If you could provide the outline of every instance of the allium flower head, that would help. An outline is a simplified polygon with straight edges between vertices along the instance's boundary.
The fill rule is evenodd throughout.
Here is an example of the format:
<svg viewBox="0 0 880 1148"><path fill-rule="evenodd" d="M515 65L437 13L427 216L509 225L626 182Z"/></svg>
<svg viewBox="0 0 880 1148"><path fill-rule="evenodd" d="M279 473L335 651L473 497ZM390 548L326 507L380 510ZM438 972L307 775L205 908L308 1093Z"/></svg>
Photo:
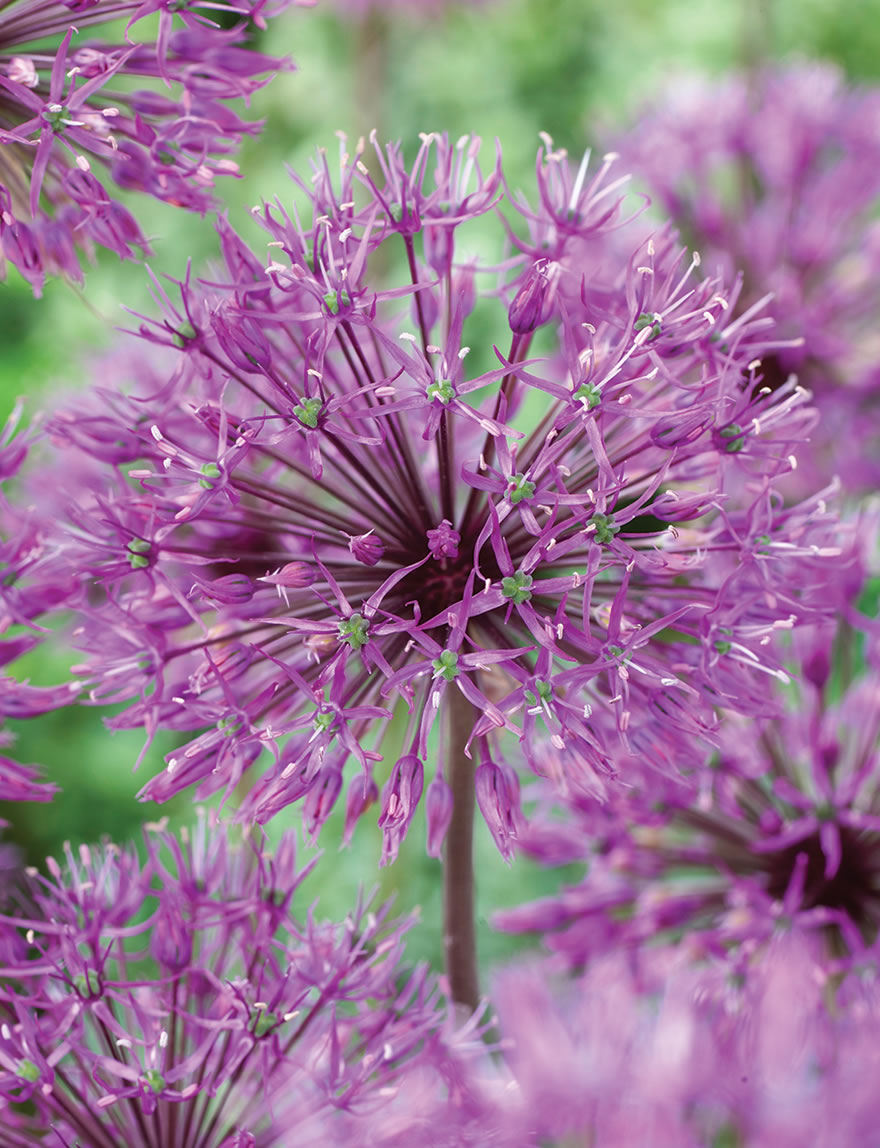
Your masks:
<svg viewBox="0 0 880 1148"><path fill-rule="evenodd" d="M842 986L828 980L808 938L796 933L775 938L759 961L694 963L679 949L645 949L637 953L606 955L573 983L556 985L547 966L513 967L498 975L493 993L512 1080L505 1097L506 1114L526 1143L613 1145L617 1148L717 1148L731 1144L741 1148L860 1148L876 1139L877 1097L873 1082L879 1062L877 978L860 981L851 976Z"/></svg>
<svg viewBox="0 0 880 1148"><path fill-rule="evenodd" d="M875 669L858 675L839 693L843 646L854 646L855 632L841 622L837 635L823 628L801 640L796 686L791 685L785 713L769 721L752 724L730 717L722 728L719 747L708 766L694 771L692 785L670 785L662 801L621 798L602 827L591 810L585 807L579 837L572 825L563 858L557 853L553 861L590 858L583 882L549 899L499 914L496 923L507 930L545 930L551 947L576 966L606 947L640 943L656 935L687 936L714 951L758 944L792 922L823 937L826 964L875 944L880 933L880 772L880 680ZM539 833L533 851L543 852Z"/></svg>
<svg viewBox="0 0 880 1148"><path fill-rule="evenodd" d="M224 829L202 817L194 832L178 839L156 826L146 832L146 859L112 846L66 848L65 864L48 861L48 877L33 873L0 915L0 947L5 965L0 985L0 1144L7 1148L38 1144L111 1146L197 1144L207 1148L252 1148L256 1145L354 1143L358 1117L393 1099L407 1072L431 1078L434 1097L461 1067L441 1034L446 1020L437 989L424 969L401 966L402 936L411 922L388 920L387 907L374 911L362 901L340 925L320 920L314 908L295 909L309 865L297 868L292 837L285 834L275 852L247 839L236 845Z"/></svg>
<svg viewBox="0 0 880 1148"><path fill-rule="evenodd" d="M239 171L230 156L246 134L255 132L259 125L241 120L228 103L247 98L287 63L244 47L250 27L261 27L278 6L263 0L193 0L123 0L122 4L101 0L12 0L0 13L0 257L12 263L39 293L47 271L81 279L76 248L106 247L125 259L147 251L147 242L133 216L118 198L117 188L142 191L163 201L203 213L211 204L215 178ZM110 40L90 38L90 33L121 19L127 21L121 34L117 23ZM158 30L144 35L144 18L158 15ZM219 27L214 17L232 16L233 27Z"/></svg>
<svg viewBox="0 0 880 1148"><path fill-rule="evenodd" d="M765 362L765 381L776 387L793 371L814 395L821 417L812 434L813 451L803 453L800 475L809 490L816 476L838 471L849 489L870 490L877 485L876 395L880 371L880 349L876 334L880 232L876 219L880 182L880 89L850 89L831 64L807 62L709 81L691 80L669 87L639 119L636 129L615 143L656 202L701 252L708 268L743 270L745 282L739 305L748 306L772 291L771 313L778 319L780 335L792 341Z"/></svg>
<svg viewBox="0 0 880 1148"><path fill-rule="evenodd" d="M232 789L266 749L274 759L241 801L241 816L263 822L294 801L308 801L315 832L339 795L344 763L356 765L346 799L352 821L375 800L384 727L395 710L409 714L400 761L386 764L379 811L387 859L393 857L427 785L431 849L438 849L449 801L426 767L432 730L453 699L464 708L466 751L479 765L476 795L503 853L519 832L518 787L501 734L513 735L536 770L548 736L559 758L559 784L579 789L612 772L621 750L669 761L670 744L710 735L719 705L754 713L766 706L765 677L785 677L772 643L775 632L828 607L810 588L836 546L831 516L820 498L786 509L772 483L794 465L792 451L810 423L797 388L766 394L759 369L769 324L756 313L729 323L739 288L704 279L665 229L646 241L641 229L622 259L629 221L609 158L593 174L543 145L537 164L538 205L510 199L509 248L500 268L479 266L468 251L468 223L493 211L502 195L500 155L483 171L476 140L426 136L411 167L396 146L376 150L379 184L342 139L338 173L322 152L308 182L296 178L311 218L276 201L254 213L270 237L267 265L221 219L219 233L226 266L208 280L178 282L179 303L157 288L162 318L143 321L139 334L176 355L164 385L106 405L100 419L68 409L49 424L68 464L73 448L107 458L107 441L118 443L117 474L74 500L54 557L86 587L77 639L88 656L80 665L94 701L135 699L111 724L201 730L142 791L160 802L194 784L203 793ZM495 314L495 346L473 354L468 342L481 283ZM390 285L374 279L372 255L385 247L402 269ZM580 253L616 233L594 280ZM555 349L535 353L535 331Z"/></svg>

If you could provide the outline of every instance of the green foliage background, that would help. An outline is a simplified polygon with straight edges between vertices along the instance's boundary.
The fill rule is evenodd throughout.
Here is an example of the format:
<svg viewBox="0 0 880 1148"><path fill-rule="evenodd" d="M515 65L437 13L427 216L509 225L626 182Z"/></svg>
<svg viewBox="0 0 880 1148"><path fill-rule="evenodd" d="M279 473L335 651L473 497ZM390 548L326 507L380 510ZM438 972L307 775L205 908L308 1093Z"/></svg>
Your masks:
<svg viewBox="0 0 880 1148"><path fill-rule="evenodd" d="M454 138L467 132L501 140L510 188L530 187L539 130L576 156L609 127L658 97L663 80L694 70L715 73L758 59L803 56L831 59L854 81L876 82L880 68L880 0L616 0L500 0L424 11L419 4L349 11L341 0L326 0L315 9L294 9L263 34L259 48L294 57L299 72L279 77L253 100L253 112L267 121L262 135L246 145L241 157L242 180L228 180L218 188L235 226L264 246L247 210L262 199L290 195L284 164L304 171L317 145L334 154L338 129L354 137L376 127L383 138L402 139L416 149L419 131L446 130ZM136 776L130 770L143 740L138 732L108 736L96 711L80 708L12 724L19 736L16 758L43 763L63 791L51 806L0 807L28 863L39 863L68 839L77 842L107 835L118 841L136 836L141 821L168 814L175 823L193 817L185 798L161 809L136 804L134 795L170 747L160 739ZM26 396L28 416L58 402L61 390L101 381L95 349L111 345L114 326L127 325L121 305L149 311L145 268L103 254L88 273L85 293L54 281L39 302L13 272L0 290L0 412L4 417L18 396ZM416 931L410 951L440 964L440 864L425 857L420 818L396 865L377 872L383 894L396 891L401 907L421 906L427 927ZM521 861L506 869L482 827L478 858L482 961L485 965L512 952L511 939L490 933L485 921L492 909L539 895L560 880ZM305 890L329 914L345 914L357 884L375 880L380 838L374 826L362 825L350 850L336 853L342 829L338 818L323 829L326 860ZM133 206L153 241L152 269L180 277L186 255L200 269L215 250L212 223L142 200ZM18 674L42 685L64 680L71 658L43 653L15 667ZM487 328L484 344L489 348L495 337Z"/></svg>

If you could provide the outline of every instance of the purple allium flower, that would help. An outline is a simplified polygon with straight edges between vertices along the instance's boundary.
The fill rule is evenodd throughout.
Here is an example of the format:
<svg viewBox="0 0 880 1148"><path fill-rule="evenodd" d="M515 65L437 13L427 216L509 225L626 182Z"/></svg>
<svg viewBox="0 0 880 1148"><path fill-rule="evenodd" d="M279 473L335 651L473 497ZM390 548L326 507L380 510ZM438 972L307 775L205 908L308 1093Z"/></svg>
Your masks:
<svg viewBox="0 0 880 1148"><path fill-rule="evenodd" d="M796 687L791 685L785 713L772 720L755 723L728 716L720 731L719 747L708 766L695 770L690 784L672 783L665 794L618 796L600 816L583 802L583 820L567 826L564 848L555 840L552 863L590 858L583 882L547 899L499 914L495 924L510 931L540 930L565 961L579 965L606 947L642 943L658 935L686 936L713 951L762 942L787 920L826 938L826 961L876 942L880 927L880 675L870 667L847 684L843 676L858 634L842 622L835 632L825 629L800 637ZM540 856L551 821L525 847ZM872 623L868 647L876 647L876 628Z"/></svg>
<svg viewBox="0 0 880 1148"><path fill-rule="evenodd" d="M260 126L240 119L227 102L245 99L288 63L244 47L252 25L261 28L279 6L266 0L180 0L56 0L15 0L4 6L0 20L0 266L11 261L39 295L47 271L82 279L76 248L106 247L125 259L148 250L146 238L113 187L143 191L163 201L203 213L211 204L215 178L238 173L231 156L245 135L254 133ZM233 17L235 26L223 29L213 19L222 13ZM101 29L111 40L89 39L91 29ZM109 32L107 26L121 19L128 23ZM140 21L158 15L158 27Z"/></svg>
<svg viewBox="0 0 880 1148"><path fill-rule="evenodd" d="M24 766L4 756L0 756L0 801L50 801L57 790L55 786L42 780L39 770L33 766Z"/></svg>
<svg viewBox="0 0 880 1148"><path fill-rule="evenodd" d="M759 961L721 960L695 965L682 950L652 949L603 957L578 980L554 989L552 971L539 964L508 969L497 976L494 991L506 1061L513 1078L505 1097L506 1116L520 1131L520 1144L585 1144L623 1148L718 1148L731 1144L741 1148L858 1148L875 1142L878 1102L875 1081L880 1062L876 967L861 980L852 975L841 985L827 977L809 939L795 932L775 936Z"/></svg>
<svg viewBox="0 0 880 1148"><path fill-rule="evenodd" d="M413 922L389 920L387 907L374 911L362 900L341 925L319 920L314 907L293 911L311 864L297 868L292 835L284 834L274 852L246 837L236 845L222 827L202 816L194 831L176 838L157 825L146 832L146 859L112 846L65 848L65 865L49 860L47 877L33 873L0 915L0 947L4 964L0 988L0 1143L6 1148L26 1144L235 1148L256 1145L358 1143L359 1120L394 1099L411 1072L437 1106L468 1107L457 1079L466 1076L458 1047L479 1042L479 1018L453 1037L437 988L425 969L401 966L402 936ZM27 1130L8 1126L20 1114Z"/></svg>
<svg viewBox="0 0 880 1148"><path fill-rule="evenodd" d="M102 483L76 494L54 556L84 589L77 635L91 701L134 700L110 725L200 731L141 792L160 802L193 785L202 794L232 790L266 750L275 759L241 799L241 816L263 822L294 801L308 800L312 832L333 807L346 761L358 767L348 792L347 829L375 799L384 728L395 710L409 713L403 749L378 802L387 859L393 858L419 801L434 723L458 706L462 753L478 762L480 806L503 852L510 853L522 820L502 732L519 740L530 765L541 772L549 736L563 787L592 791L626 753L669 761L677 744L711 736L719 705L751 714L767 710L766 677L785 677L771 638L830 606L811 589L838 545L822 498L785 508L773 482L788 473L811 418L796 387L766 393L759 369L770 323L755 312L729 323L740 288L702 279L667 230L632 236L610 158L591 176L545 144L537 157L538 206L510 199L509 252L500 269L473 261L465 223L494 209L502 195L501 156L483 173L476 140L426 136L410 168L395 145L375 152L381 187L342 139L338 173L322 152L309 182L294 177L313 215L267 203L256 215L270 237L268 266L221 220L218 227L226 266L209 279L180 281L176 303L156 284L162 318L142 322L139 334L174 357L164 382L82 414L71 408L49 422L67 464L80 451L120 465ZM438 851L449 813L448 793L431 787L431 851ZM390 286L373 280L371 256L385 246L406 268ZM536 277L554 284L528 324L514 305ZM498 345L489 351L472 311L483 279ZM592 279L581 260L586 243L600 253Z"/></svg>
<svg viewBox="0 0 880 1148"><path fill-rule="evenodd" d="M771 311L780 323L780 334L794 342L764 362L765 382L776 387L793 371L813 394L821 416L811 435L812 451L802 453L801 490L837 471L853 492L877 487L877 398L880 370L875 319L879 304L880 232L876 218L880 184L880 89L850 89L833 66L813 61L711 80L691 80L670 88L640 117L637 128L616 144L662 210L672 218L688 242L700 250L709 268L736 269L745 273L741 308L773 292Z"/></svg>

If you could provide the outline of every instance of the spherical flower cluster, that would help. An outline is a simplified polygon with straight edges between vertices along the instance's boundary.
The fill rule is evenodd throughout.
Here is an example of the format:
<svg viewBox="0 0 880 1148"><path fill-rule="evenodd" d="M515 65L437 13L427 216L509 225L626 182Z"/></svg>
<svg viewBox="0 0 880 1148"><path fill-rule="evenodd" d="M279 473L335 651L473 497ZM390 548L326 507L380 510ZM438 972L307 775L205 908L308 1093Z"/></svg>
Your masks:
<svg viewBox="0 0 880 1148"><path fill-rule="evenodd" d="M147 241L131 213L118 198L117 189L142 191L168 203L203 212L212 204L212 189L217 176L238 174L231 155L246 134L255 132L260 125L242 120L227 102L247 98L287 63L245 47L251 29L261 27L278 6L265 0L238 0L231 4L209 0L65 0L13 0L0 12L0 258L13 264L39 295L47 271L81 280L77 246L89 253L96 246L107 247L125 260L147 251ZM88 38L91 29L109 31L111 40ZM224 15L232 18L232 26L223 28L215 20ZM121 19L128 23L111 31L107 27ZM158 29L142 20L158 16Z"/></svg>
<svg viewBox="0 0 880 1148"><path fill-rule="evenodd" d="M809 490L816 476L838 471L850 492L873 490L877 484L877 387L880 380L880 350L874 321L880 301L880 230L876 220L880 183L880 90L851 89L832 65L812 62L765 69L712 81L691 80L670 88L639 119L637 127L615 143L654 199L703 255L707 267L744 271L743 306L773 294L772 310L790 344L765 363L765 380L775 387L793 371L814 396L821 416L799 474Z"/></svg>
<svg viewBox="0 0 880 1148"><path fill-rule="evenodd" d="M694 963L680 950L659 949L605 956L577 980L554 991L552 974L545 966L513 967L498 975L494 989L507 1065L513 1078L506 1096L506 1116L520 1132L519 1144L613 1145L617 1148L797 1148L860 1148L875 1141L878 1101L873 1082L880 1063L877 1028L880 1005L876 975L830 982L808 938L796 932L776 935L759 961Z"/></svg>
<svg viewBox="0 0 880 1148"><path fill-rule="evenodd" d="M567 826L564 845L556 835L551 863L590 858L583 882L547 899L497 915L498 926L514 931L540 930L565 962L579 966L604 949L641 944L657 935L684 936L714 952L753 946L771 936L786 921L822 936L827 967L845 953L855 956L877 941L880 927L880 679L875 666L847 681L842 676L856 646L857 633L841 621L836 634L824 629L802 640L796 686L790 688L786 712L769 722L749 723L730 718L722 728L719 748L708 766L695 772L692 785L669 785L662 801L623 796L600 814L585 805L581 820ZM541 855L548 825L524 846ZM867 639L876 656L874 624Z"/></svg>
<svg viewBox="0 0 880 1148"><path fill-rule="evenodd" d="M430 1078L432 1102L466 1110L467 1097L455 1082L466 1075L458 1054L443 1034L447 1018L436 986L424 968L401 965L402 936L412 921L389 921L387 907L374 911L362 900L341 925L320 920L314 908L294 910L311 864L297 868L292 837L286 834L273 853L263 841L232 842L227 832L204 817L178 839L158 826L146 831L146 857L111 846L67 848L64 866L50 859L48 877L34 873L7 899L0 914L0 1143L6 1148L28 1145L167 1148L173 1145L233 1148L290 1144L360 1143L359 1120L393 1099L410 1072L423 1089ZM476 1018L454 1038L460 1047L480 1033Z"/></svg>
<svg viewBox="0 0 880 1148"><path fill-rule="evenodd" d="M440 849L451 806L447 777L424 778L432 729L457 698L456 737L476 763L476 797L501 850L508 855L519 824L518 783L501 736L513 735L533 769L544 770L548 740L559 762L556 779L565 789L589 790L631 753L666 765L680 746L711 735L719 706L753 714L767 709L766 679L785 678L773 638L829 606L813 589L837 546L834 521L821 497L787 508L773 484L790 471L811 418L798 387L764 388L759 355L773 347L769 321L753 310L732 321L740 286L705 278L665 229L646 239L640 223L624 258L631 221L609 156L593 175L544 143L538 158L536 207L517 195L506 200L507 255L487 268L472 256L467 224L489 214L503 196L500 154L484 173L476 140L426 136L411 167L396 146L375 150L379 183L342 139L338 174L321 152L298 210L271 203L254 213L270 237L267 266L222 219L219 231L225 266L207 280L178 282L179 303L156 284L162 316L140 324L140 335L172 358L162 383L61 411L48 425L67 467L84 452L104 465L108 478L72 496L68 525L43 552L81 592L76 640L87 656L79 665L93 703L133 701L110 725L200 731L144 789L142 797L162 801L193 785L202 794L233 790L266 750L274 759L241 799L240 815L262 822L301 800L310 833L317 832L339 796L347 760L357 767L346 797L348 828L380 796L374 773L394 711L405 729L403 752L388 774L379 806L387 859L394 857L425 789L432 849ZM378 250L402 275L390 286L375 279ZM477 310L495 314L490 361ZM471 355L471 332L484 346Z"/></svg>

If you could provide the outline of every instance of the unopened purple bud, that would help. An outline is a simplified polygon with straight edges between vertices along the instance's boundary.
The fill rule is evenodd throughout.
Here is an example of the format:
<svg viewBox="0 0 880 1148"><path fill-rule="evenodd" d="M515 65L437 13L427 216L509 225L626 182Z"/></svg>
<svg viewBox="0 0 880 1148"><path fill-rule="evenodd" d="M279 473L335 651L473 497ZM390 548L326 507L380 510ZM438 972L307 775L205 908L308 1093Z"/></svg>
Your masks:
<svg viewBox="0 0 880 1148"><path fill-rule="evenodd" d="M699 411L684 415L672 415L658 420L650 431L650 438L656 446L667 449L695 442L708 431L712 424L714 416L714 412Z"/></svg>
<svg viewBox="0 0 880 1148"><path fill-rule="evenodd" d="M423 244L426 263L440 276L445 276L449 274L452 268L454 245L454 229L450 226L426 225L423 230Z"/></svg>
<svg viewBox="0 0 880 1148"><path fill-rule="evenodd" d="M828 648L825 644L816 648L803 662L803 669L804 677L820 691L823 690L831 672L831 666Z"/></svg>
<svg viewBox="0 0 880 1148"><path fill-rule="evenodd" d="M378 787L373 779L359 775L354 778L350 785L347 793L343 837L343 845L350 845L356 823L363 814L378 798Z"/></svg>
<svg viewBox="0 0 880 1148"><path fill-rule="evenodd" d="M650 505L651 514L665 522L689 521L708 513L716 504L717 498L702 492L689 492L680 496L671 491L666 491L655 499Z"/></svg>
<svg viewBox="0 0 880 1148"><path fill-rule="evenodd" d="M452 279L452 297L454 307L465 317L471 314L474 309L476 302L475 266L471 264L458 269Z"/></svg>
<svg viewBox="0 0 880 1148"><path fill-rule="evenodd" d="M204 598L227 605L242 604L247 602L253 597L254 587L252 580L246 575L239 573L232 573L222 576L212 581L200 581L192 588L199 591Z"/></svg>
<svg viewBox="0 0 880 1148"><path fill-rule="evenodd" d="M44 279L44 272L38 244L34 231L24 223L13 222L2 228L2 249L3 253L33 288L36 296L39 297Z"/></svg>
<svg viewBox="0 0 880 1148"><path fill-rule="evenodd" d="M509 309L509 325L514 334L529 334L549 319L555 297L555 286L543 263L536 263L529 271L525 282L516 295Z"/></svg>
<svg viewBox="0 0 880 1148"><path fill-rule="evenodd" d="M270 362L272 354L270 346L257 323L246 317L240 317L232 324L222 313L217 313L212 316L211 324L218 342L229 360L239 369L245 372L258 372Z"/></svg>
<svg viewBox="0 0 880 1148"><path fill-rule="evenodd" d="M459 555L458 547L460 543L460 534L452 526L448 519L443 519L437 528L427 530L427 542L433 558L438 560L444 558L456 559Z"/></svg>
<svg viewBox="0 0 880 1148"><path fill-rule="evenodd" d="M192 927L185 922L181 913L173 904L160 902L161 907L150 931L150 952L162 969L177 973L186 968L192 957Z"/></svg>
<svg viewBox="0 0 880 1148"><path fill-rule="evenodd" d="M416 754L407 754L396 763L383 795L383 810L378 822L379 827L385 829L400 828L408 824L421 797L423 786L423 764Z"/></svg>
<svg viewBox="0 0 880 1148"><path fill-rule="evenodd" d="M303 820L305 831L312 843L332 811L340 792L342 784L342 774L338 768L323 768L314 781L304 801Z"/></svg>
<svg viewBox="0 0 880 1148"><path fill-rule="evenodd" d="M102 184L90 171L85 171L77 167L68 171L63 180L63 186L74 202L87 207L103 206L109 203L109 198Z"/></svg>
<svg viewBox="0 0 880 1148"><path fill-rule="evenodd" d="M427 854L438 859L441 855L442 847L451 819L453 810L453 795L450 787L439 771L425 793L425 811L427 826Z"/></svg>
<svg viewBox="0 0 880 1148"><path fill-rule="evenodd" d="M293 561L273 572L259 578L258 581L267 583L271 585L288 589L301 589L310 586L314 581L314 573L307 563L299 561Z"/></svg>
<svg viewBox="0 0 880 1148"><path fill-rule="evenodd" d="M370 531L365 534L357 536L349 536L348 548L355 559L365 565L374 566L380 561L384 553L384 543Z"/></svg>
<svg viewBox="0 0 880 1148"><path fill-rule="evenodd" d="M479 766L475 775L475 786L477 802L488 827L503 858L510 863L513 856L513 843L517 839L521 818L518 796L518 786L510 770L507 775L496 763L489 761Z"/></svg>

